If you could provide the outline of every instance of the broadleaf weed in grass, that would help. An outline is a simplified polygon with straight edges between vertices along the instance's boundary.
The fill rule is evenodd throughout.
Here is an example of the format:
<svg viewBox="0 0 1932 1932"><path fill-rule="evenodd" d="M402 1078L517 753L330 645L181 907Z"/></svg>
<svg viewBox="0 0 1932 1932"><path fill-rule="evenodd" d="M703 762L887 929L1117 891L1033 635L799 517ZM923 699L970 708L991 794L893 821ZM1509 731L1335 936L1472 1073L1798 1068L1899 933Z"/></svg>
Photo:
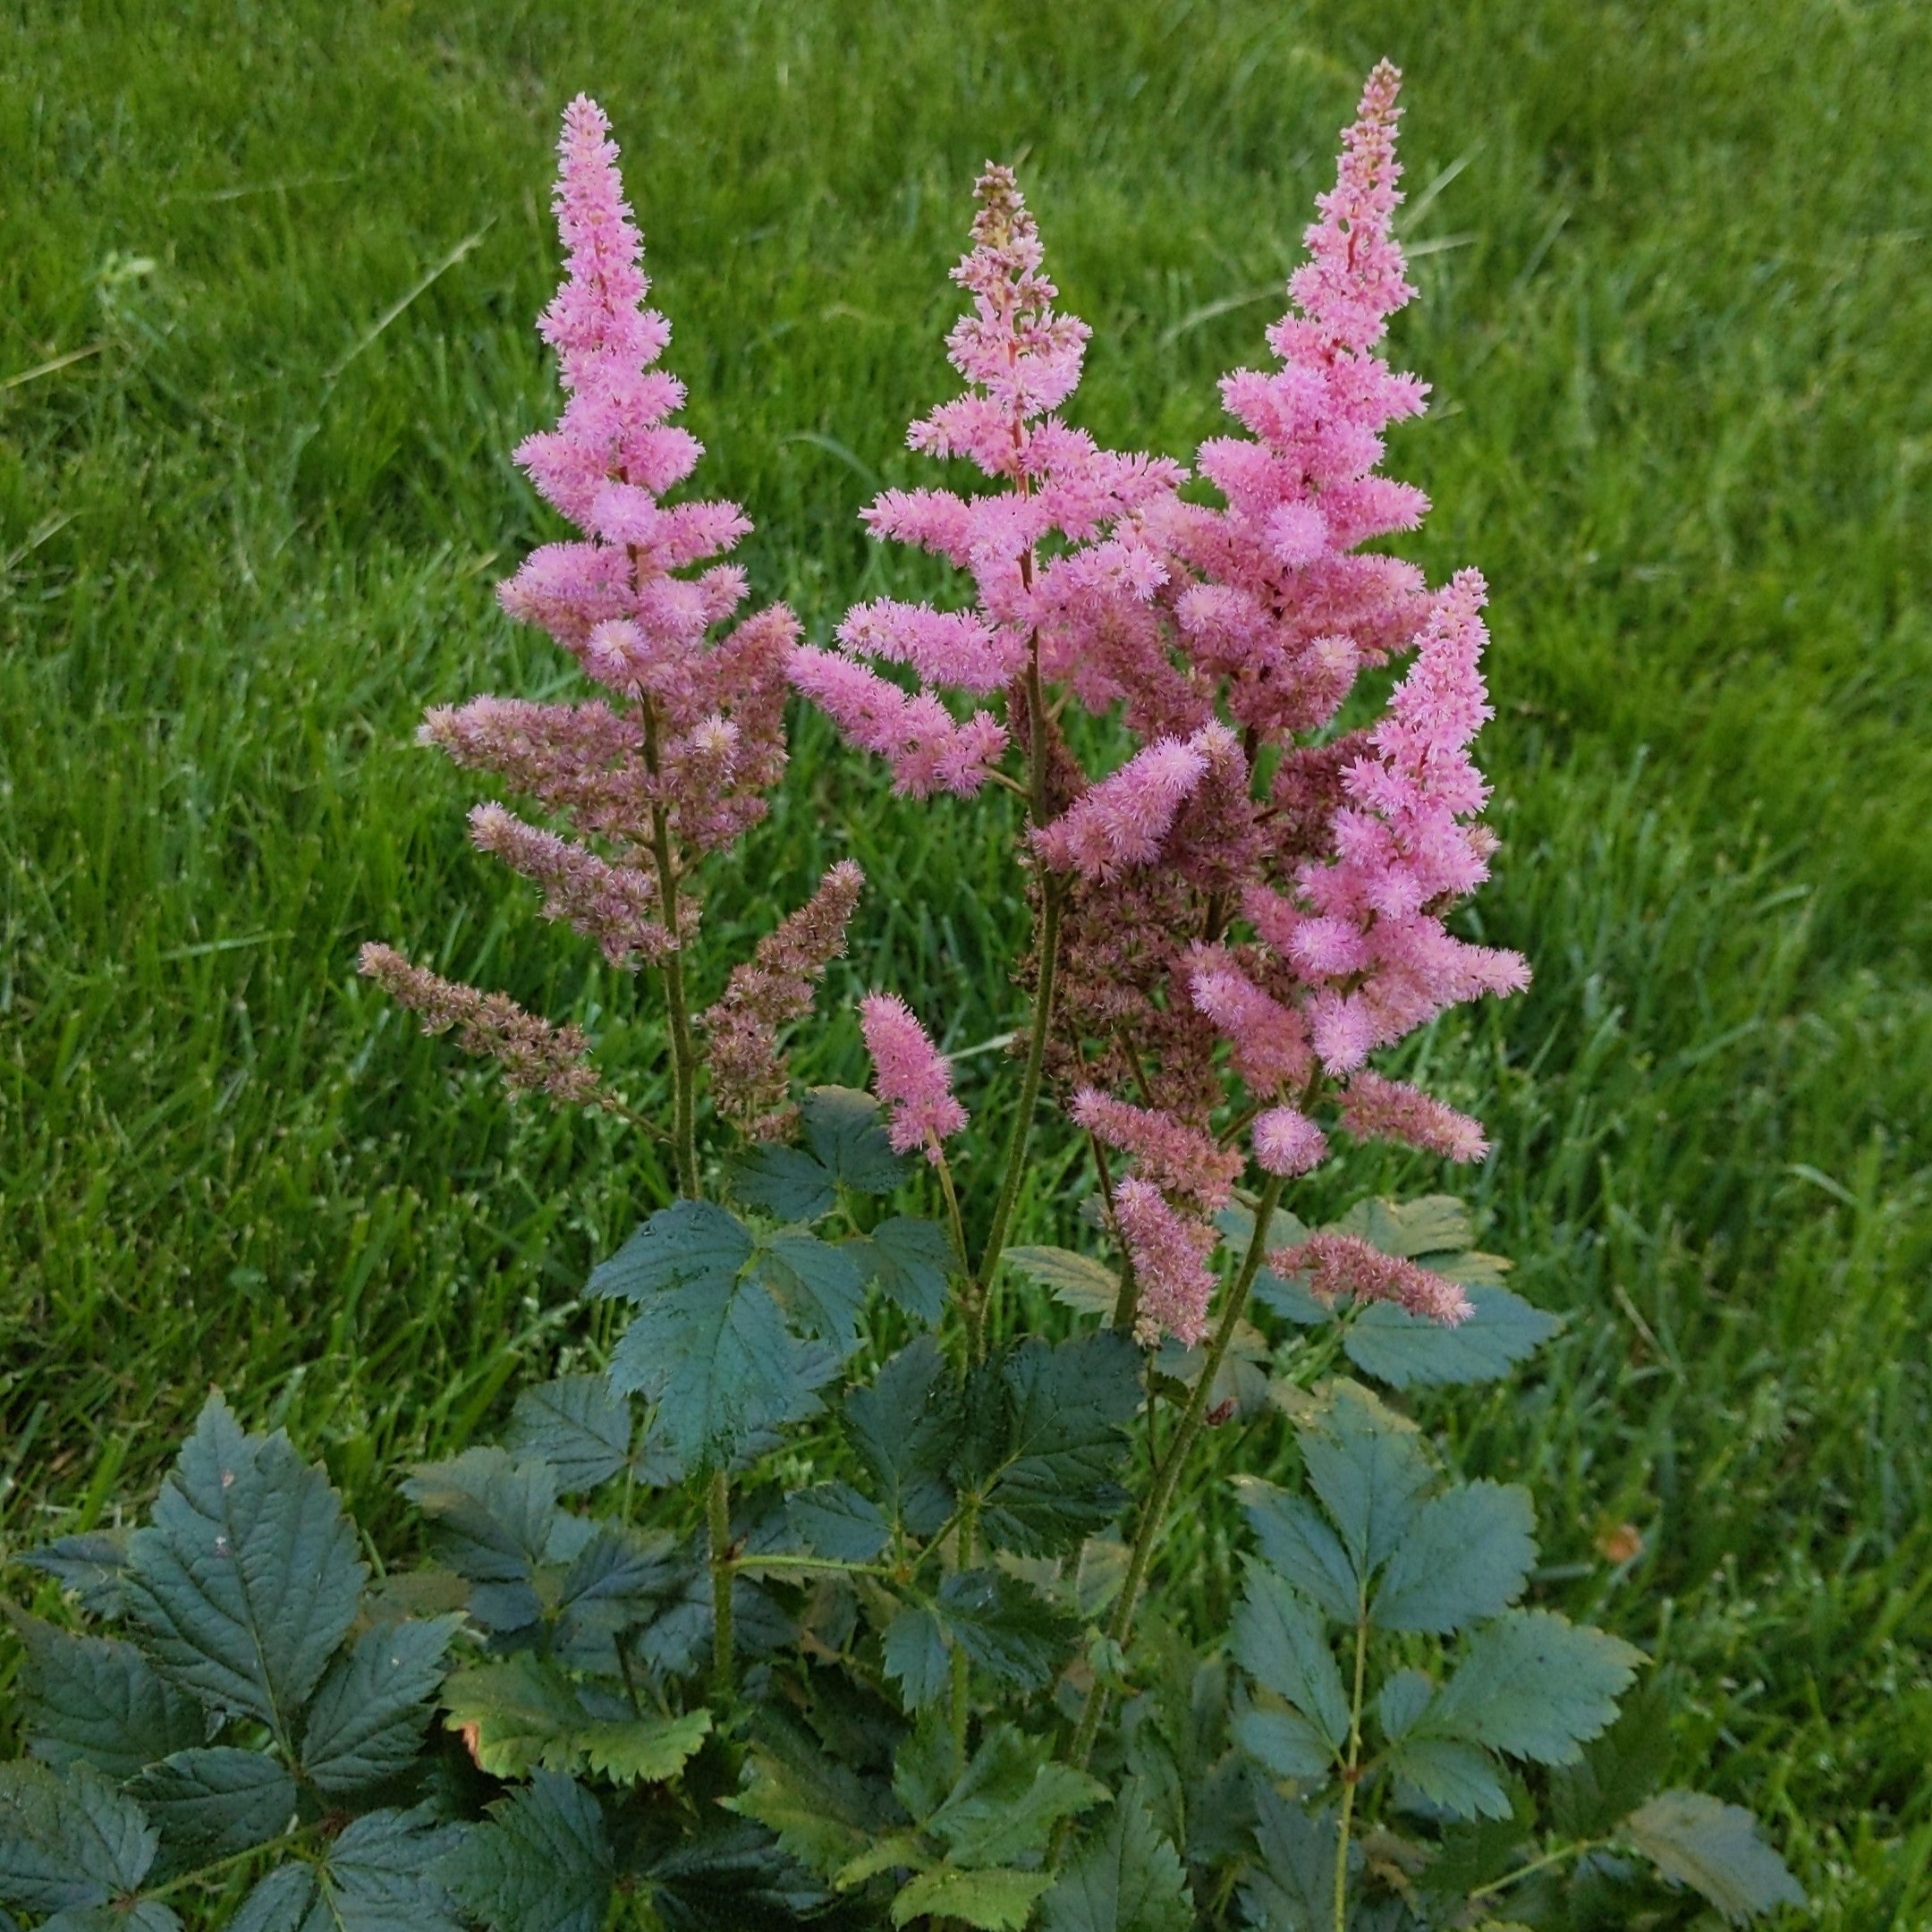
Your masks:
<svg viewBox="0 0 1932 1932"><path fill-rule="evenodd" d="M585 1034L370 948L364 970L524 1089L615 1115L632 1150L667 1142L674 1194L586 1285L633 1306L603 1369L525 1392L513 1444L418 1468L406 1487L434 1525L438 1561L370 1588L337 1496L281 1436L246 1436L215 1397L142 1530L70 1539L36 1559L132 1642L28 1629L29 1759L0 1769L0 1898L37 1918L126 1912L154 1931L245 1878L238 1924L595 1925L620 1885L665 1924L718 1917L1063 1927L1452 1925L1504 1909L1554 1924L1648 1904L1623 1850L1739 1919L1801 1898L1739 1808L1653 1786L1659 1766L1612 1724L1642 1653L1525 1598L1536 1552L1524 1492L1487 1480L1447 1486L1416 1423L1338 1371L1341 1357L1396 1387L1494 1378L1548 1335L1450 1198L1363 1199L1326 1222L1283 1205L1342 1133L1470 1162L1488 1151L1477 1123L1365 1063L1455 1005L1526 985L1522 961L1443 923L1487 871L1487 790L1466 750L1484 719L1482 580L1465 571L1432 593L1418 569L1359 547L1417 519L1420 495L1378 475L1384 427L1420 409L1421 389L1368 352L1411 289L1393 230L1396 74L1376 69L1272 346L1284 368L1223 388L1250 436L1203 446L1224 508L1181 496L1177 465L1108 453L1062 420L1086 332L1054 309L1036 231L1008 170L987 169L962 282L976 310L948 339L968 394L927 418L919 445L970 458L1001 489L883 494L872 523L971 572L970 612L876 598L841 628L842 654L797 647L782 610L708 641L745 589L727 567L680 576L743 532L732 505L660 503L699 451L663 420L682 392L650 372L666 330L648 312L602 114L581 97L567 114L560 205L572 274L546 322L572 395L561 432L524 445L525 467L588 538L536 552L505 595L617 699L572 707L490 699L431 715L428 736L571 823L576 842L486 807L476 840L544 886L546 912L655 977L667 1015L667 1123L614 1091ZM860 873L843 866L697 1010L699 879L763 811L784 760L776 700L788 674L916 794L1004 785L1025 804L1017 848L1034 919L1018 1103L982 1179L954 1068L895 996L863 1004L877 1099L835 1087L794 1096L784 1049L851 917ZM1044 1093L1086 1131L1115 1298L1082 1333L1030 1335L1003 1273ZM1168 1535L1179 1481L1199 1482L1204 1429L1269 1411L1292 1421L1303 1487L1245 1495L1261 1547L1226 1639L1189 1624ZM1141 746L1106 776L1083 764L1073 712L1119 708ZM1333 733L1360 671L1414 653L1375 725ZM1080 1308L1099 1266L1032 1248L1014 1260ZM961 685L1001 705L958 720L942 694ZM931 1217L889 1216L892 1196L918 1184ZM201 1743L176 1743L186 1699L201 1707ZM476 1648L445 1678L442 1653L463 1626ZM911 693L857 658L914 669Z"/></svg>

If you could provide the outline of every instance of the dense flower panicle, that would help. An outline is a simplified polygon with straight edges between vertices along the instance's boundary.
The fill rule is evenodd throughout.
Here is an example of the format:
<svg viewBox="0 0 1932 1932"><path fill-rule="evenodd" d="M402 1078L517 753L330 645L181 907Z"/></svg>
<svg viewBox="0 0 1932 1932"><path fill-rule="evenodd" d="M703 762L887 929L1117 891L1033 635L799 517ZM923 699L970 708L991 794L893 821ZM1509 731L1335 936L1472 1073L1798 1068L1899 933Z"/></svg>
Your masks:
<svg viewBox="0 0 1932 1932"><path fill-rule="evenodd" d="M1009 689L1036 657L1049 678L1079 676L1083 698L1105 705L1123 692L1113 661L1144 664L1160 653L1151 605L1167 568L1128 520L1175 490L1185 472L1167 460L1106 452L1053 413L1078 385L1087 326L1056 310L1036 225L1010 170L989 163L978 184L972 245L953 274L974 300L948 335L948 357L969 387L911 425L909 445L934 457L965 457L1001 487L970 497L945 489L883 490L863 515L873 536L927 548L970 575L973 607L952 611L888 597L853 607L837 631L838 652L801 652L792 667L795 686L832 716L848 740L892 761L898 790L916 796L978 791L1007 748L1008 733L985 710L957 724L938 692L943 687L986 696ZM866 659L907 666L919 681L910 693L870 671ZM1056 537L1071 547L1047 555L1040 546ZM1199 706L1184 716L1189 731L1203 721Z"/></svg>
<svg viewBox="0 0 1932 1932"><path fill-rule="evenodd" d="M1239 760L1239 741L1224 725L1208 724L1187 740L1162 739L1144 748L1116 772L1084 793L1064 814L1033 833L1034 848L1049 865L1105 882L1129 867L1148 865L1157 860L1183 804L1196 792L1216 762Z"/></svg>
<svg viewBox="0 0 1932 1932"><path fill-rule="evenodd" d="M1281 1277L1305 1276L1311 1292L1322 1301L1393 1301L1412 1314L1447 1326L1457 1326L1474 1312L1462 1287L1410 1260L1387 1256L1360 1237L1325 1231L1267 1256L1267 1267Z"/></svg>
<svg viewBox="0 0 1932 1932"><path fill-rule="evenodd" d="M1226 1205L1243 1164L1239 1152L1218 1147L1211 1137L1159 1110L1132 1106L1088 1087L1074 1093L1068 1110L1075 1123L1132 1158L1138 1174L1165 1193L1188 1195L1210 1210Z"/></svg>
<svg viewBox="0 0 1932 1932"><path fill-rule="evenodd" d="M734 967L721 998L698 1017L708 1039L712 1098L718 1110L755 1140L775 1140L789 1131L795 1114L786 1104L790 1072L778 1042L779 1029L809 1013L815 989L830 961L844 953L846 929L863 886L864 876L857 863L846 860L828 869L812 897L758 943L753 961Z"/></svg>
<svg viewBox="0 0 1932 1932"><path fill-rule="evenodd" d="M922 1147L931 1163L938 1164L942 1141L967 1125L968 1113L952 1093L952 1068L903 1001L895 996L874 993L860 1002L861 1026L866 1046L874 1064L874 1090L889 1110L888 1138L894 1151L904 1153Z"/></svg>
<svg viewBox="0 0 1932 1932"><path fill-rule="evenodd" d="M414 966L395 950L373 942L360 949L359 970L420 1017L423 1032L433 1035L454 1029L465 1051L496 1060L513 1089L542 1093L559 1104L597 1105L605 1098L597 1072L588 1063L591 1044L577 1027L555 1024L528 1012L502 994L487 994Z"/></svg>
<svg viewBox="0 0 1932 1932"><path fill-rule="evenodd" d="M1115 1223L1134 1272L1139 1294L1137 1335L1149 1345L1165 1333L1191 1347L1205 1335L1216 1279L1208 1263L1217 1239L1212 1226L1174 1210L1152 1182L1130 1177L1114 1188L1113 1204Z"/></svg>
<svg viewBox="0 0 1932 1932"><path fill-rule="evenodd" d="M580 844L530 825L496 804L475 807L470 819L473 843L545 888L544 914L597 941L611 964L627 968L657 958L677 943L661 921L656 882L648 873L634 866L610 863Z"/></svg>
<svg viewBox="0 0 1932 1932"><path fill-rule="evenodd" d="M1482 1160L1490 1149L1481 1123L1411 1086L1388 1080L1366 1070L1352 1077L1341 1097L1340 1125L1355 1138L1391 1140L1463 1163Z"/></svg>
<svg viewBox="0 0 1932 1932"><path fill-rule="evenodd" d="M1201 946L1191 953L1188 969L1189 987L1194 1005L1230 1043L1233 1068L1256 1094L1270 1094L1287 1085L1305 1084L1314 1063L1307 1021L1295 1007L1282 1003L1254 984L1232 959L1226 948Z"/></svg>
<svg viewBox="0 0 1932 1932"><path fill-rule="evenodd" d="M1255 1160L1267 1173L1292 1177L1310 1172L1328 1157L1328 1142L1319 1127L1298 1109L1284 1106L1265 1110L1253 1123L1251 1137Z"/></svg>

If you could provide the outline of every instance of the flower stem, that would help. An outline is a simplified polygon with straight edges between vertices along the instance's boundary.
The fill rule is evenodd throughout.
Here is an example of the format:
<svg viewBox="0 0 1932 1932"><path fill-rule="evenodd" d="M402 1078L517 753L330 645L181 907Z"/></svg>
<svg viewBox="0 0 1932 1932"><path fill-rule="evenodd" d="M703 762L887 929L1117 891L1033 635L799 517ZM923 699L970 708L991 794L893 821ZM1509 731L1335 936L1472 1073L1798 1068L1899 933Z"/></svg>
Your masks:
<svg viewBox="0 0 1932 1932"><path fill-rule="evenodd" d="M714 1606L714 1691L727 1698L733 1689L734 1641L733 1595L733 1568L731 1546L729 1485L725 1471L721 1468L713 1473L708 1488L707 1508L709 1559Z"/></svg>
<svg viewBox="0 0 1932 1932"><path fill-rule="evenodd" d="M672 943L661 963L669 1023L674 1093L674 1156L678 1192L688 1199L700 1197L695 1144L695 1097L697 1068L678 933L678 880L671 847L668 811L655 797L651 805L651 843L664 923ZM655 780L660 770L656 706L647 696L640 704L646 766Z"/></svg>
<svg viewBox="0 0 1932 1932"><path fill-rule="evenodd" d="M1358 1606L1350 1732L1338 1826L1334 1914L1335 1932L1347 1932L1347 1873L1353 1810L1360 1776L1361 1721L1364 1692L1366 1652L1368 1623L1366 1601Z"/></svg>
<svg viewBox="0 0 1932 1932"><path fill-rule="evenodd" d="M1165 1457L1156 1466L1148 1496L1141 1512L1126 1576L1107 1634L1123 1648L1131 1635L1134 1614L1182 1469L1202 1427L1213 1387L1231 1346L1265 1251L1271 1221L1286 1184L1284 1178L1272 1175L1260 1196L1249 1246L1227 1297L1216 1334ZM1107 1698L1105 1687L1097 1681L1089 1693L1068 1754L1070 1763L1084 1770L1097 1737Z"/></svg>

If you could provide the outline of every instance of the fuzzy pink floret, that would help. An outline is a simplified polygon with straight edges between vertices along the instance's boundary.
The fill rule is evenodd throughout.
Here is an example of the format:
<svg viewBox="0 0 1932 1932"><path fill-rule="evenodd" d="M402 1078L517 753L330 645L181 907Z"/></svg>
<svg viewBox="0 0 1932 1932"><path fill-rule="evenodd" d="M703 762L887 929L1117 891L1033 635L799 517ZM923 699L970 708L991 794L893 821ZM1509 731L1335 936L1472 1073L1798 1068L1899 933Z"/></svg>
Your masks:
<svg viewBox="0 0 1932 1932"><path fill-rule="evenodd" d="M1153 864L1183 804L1199 788L1215 761L1239 756L1234 734L1219 724L1206 726L1185 740L1162 739L1144 748L1112 775L1083 794L1063 816L1033 833L1034 846L1047 864L1060 870L1076 870L1090 879L1107 880L1128 868Z"/></svg>
<svg viewBox="0 0 1932 1932"><path fill-rule="evenodd" d="M1387 1256L1360 1237L1325 1231L1267 1256L1268 1268L1280 1276L1306 1275L1310 1292L1322 1301L1393 1301L1417 1316L1450 1326L1468 1319L1474 1310L1461 1287L1409 1260Z"/></svg>
<svg viewBox="0 0 1932 1932"><path fill-rule="evenodd" d="M1191 1347L1204 1336L1216 1279L1208 1264L1217 1238L1212 1226L1174 1210L1152 1182L1129 1177L1114 1190L1114 1214L1139 1285L1139 1332L1143 1342L1156 1341L1164 1331Z"/></svg>
<svg viewBox="0 0 1932 1932"><path fill-rule="evenodd" d="M1263 1112L1253 1123L1252 1143L1256 1160L1267 1172L1284 1176L1296 1176L1310 1172L1326 1159L1329 1151L1326 1139L1316 1123L1292 1106L1281 1106Z"/></svg>
<svg viewBox="0 0 1932 1932"><path fill-rule="evenodd" d="M873 1089L889 1109L888 1138L894 1151L904 1153L922 1147L928 1159L937 1165L942 1141L968 1124L968 1113L952 1093L952 1068L903 1001L894 995L871 994L860 1002L861 1028L867 1049L874 1063Z"/></svg>
<svg viewBox="0 0 1932 1932"><path fill-rule="evenodd" d="M1188 1194L1210 1209L1226 1205L1243 1164L1238 1152L1218 1147L1210 1136L1162 1111L1134 1106L1085 1087L1074 1093L1068 1110L1074 1122L1107 1145L1131 1156L1140 1174L1165 1192Z"/></svg>
<svg viewBox="0 0 1932 1932"><path fill-rule="evenodd" d="M1490 1148L1481 1123L1414 1088L1365 1071L1352 1077L1342 1097L1340 1124L1356 1138L1393 1140L1462 1163L1484 1159Z"/></svg>

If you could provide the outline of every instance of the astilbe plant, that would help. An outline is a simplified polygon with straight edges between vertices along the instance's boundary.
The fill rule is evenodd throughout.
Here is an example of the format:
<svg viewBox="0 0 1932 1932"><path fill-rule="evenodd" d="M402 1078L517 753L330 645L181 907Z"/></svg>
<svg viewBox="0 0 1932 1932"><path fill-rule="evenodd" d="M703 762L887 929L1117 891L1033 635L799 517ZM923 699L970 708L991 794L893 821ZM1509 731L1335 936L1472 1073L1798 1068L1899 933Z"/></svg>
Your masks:
<svg viewBox="0 0 1932 1932"><path fill-rule="evenodd" d="M506 1440L411 1472L433 1560L374 1584L324 1476L212 1401L143 1530L68 1537L29 1561L109 1637L17 1611L30 1758L0 1768L0 1900L55 1932L173 1932L183 1910L252 1932L595 1932L618 1910L642 1927L936 1924L1079 1932L1555 1925L1675 1921L1704 1900L1737 1919L1798 1896L1745 1812L1659 1783L1670 1733L1657 1690L1618 1709L1640 1655L1535 1602L1533 1511L1521 1487L1445 1479L1405 1392L1504 1375L1557 1326L1510 1291L1454 1199L1370 1199L1311 1227L1284 1199L1343 1140L1385 1140L1456 1163L1487 1156L1479 1123L1369 1063L1451 1006L1526 983L1519 957L1462 939L1448 921L1486 874L1482 579L1464 571L1440 588L1367 543L1416 523L1420 493L1381 474L1385 432L1426 400L1375 352L1411 294L1394 232L1396 73L1370 79L1263 370L1222 385L1241 433L1202 445L1203 502L1173 461L1106 451L1065 419L1088 332L1056 308L1035 222L1009 169L984 172L950 352L966 389L913 425L912 448L976 467L986 487L885 491L865 514L875 536L932 550L965 575L958 608L875 599L812 648L777 606L736 623L744 576L716 560L749 526L734 505L666 499L700 454L683 430L604 115L585 98L567 110L557 205L569 274L543 321L569 396L561 422L517 453L541 493L583 533L527 558L502 597L571 653L600 695L562 705L488 697L429 714L423 737L543 815L479 807L473 837L542 889L542 910L661 989L672 1118L661 1128L621 1097L581 1034L370 945L362 970L523 1089L608 1110L668 1148L672 1194L587 1285L633 1309L604 1362L520 1393ZM860 1002L872 1092L793 1083L787 1041L846 938L864 881L846 862L728 970L700 963L701 875L761 816L782 768L788 683L917 796L1017 793L1033 919L1018 1088L996 1173L953 1172L971 1095L900 991ZM1284 1481L1235 1479L1252 1538L1228 1632L1191 1630L1163 1568L1166 1530L1206 1428L1237 1418ZM1043 1097L1087 1145L1107 1251L1010 1242ZM1374 723L1339 727L1363 671L1399 671ZM894 1196L929 1187L941 1217L891 1210Z"/></svg>

